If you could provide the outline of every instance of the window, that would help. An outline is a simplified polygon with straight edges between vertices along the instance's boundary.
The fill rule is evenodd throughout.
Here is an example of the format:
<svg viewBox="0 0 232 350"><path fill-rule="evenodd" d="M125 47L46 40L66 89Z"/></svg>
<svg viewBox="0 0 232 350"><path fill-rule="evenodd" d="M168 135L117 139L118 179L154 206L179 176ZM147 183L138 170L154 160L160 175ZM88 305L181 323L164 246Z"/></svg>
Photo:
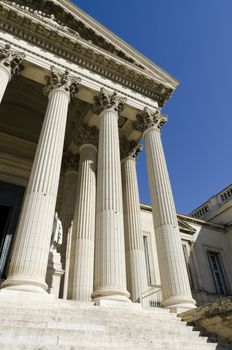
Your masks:
<svg viewBox="0 0 232 350"><path fill-rule="evenodd" d="M148 241L147 236L143 236L144 249L145 253L145 261L146 265L147 279L148 285L151 285L151 280L150 263L149 258L148 245Z"/></svg>
<svg viewBox="0 0 232 350"><path fill-rule="evenodd" d="M220 255L220 253L216 252L208 251L208 256L210 264L211 269L213 276L217 292L221 295L228 295L228 289L222 263Z"/></svg>
<svg viewBox="0 0 232 350"><path fill-rule="evenodd" d="M184 256L185 261L188 275L190 286L192 288L194 287L193 282L192 275L189 262L188 254L187 250L187 246L186 244L182 244L182 245Z"/></svg>

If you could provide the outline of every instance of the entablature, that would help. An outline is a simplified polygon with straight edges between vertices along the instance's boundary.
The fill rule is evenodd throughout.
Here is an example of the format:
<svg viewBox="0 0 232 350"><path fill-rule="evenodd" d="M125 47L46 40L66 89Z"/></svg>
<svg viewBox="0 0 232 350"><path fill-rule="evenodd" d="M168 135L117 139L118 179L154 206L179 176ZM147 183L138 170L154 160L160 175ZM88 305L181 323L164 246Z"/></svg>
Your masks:
<svg viewBox="0 0 232 350"><path fill-rule="evenodd" d="M63 16L62 20L58 4L54 5L54 1L43 1L43 10L40 14L35 8L41 7L41 0L39 5L34 1L3 1L0 5L0 28L4 31L32 45L46 51L54 56L58 57L85 69L110 81L129 89L158 103L159 107L163 106L177 86L178 84L174 79L166 79L161 75L156 74L150 70L147 70L139 64L135 64L132 59L126 59L126 55L117 54L96 43L95 40L90 40L88 36L80 35L74 24L70 28L70 19L68 15ZM92 38L95 38L95 33L91 28ZM74 18L71 24L78 20ZM55 13L55 17L51 13Z"/></svg>

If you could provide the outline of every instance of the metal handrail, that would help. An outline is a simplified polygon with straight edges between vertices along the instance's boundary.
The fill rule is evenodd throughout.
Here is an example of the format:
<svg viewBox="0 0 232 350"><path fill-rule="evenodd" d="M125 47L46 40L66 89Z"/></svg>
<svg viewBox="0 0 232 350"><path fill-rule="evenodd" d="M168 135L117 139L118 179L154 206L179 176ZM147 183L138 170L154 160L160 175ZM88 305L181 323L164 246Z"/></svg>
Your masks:
<svg viewBox="0 0 232 350"><path fill-rule="evenodd" d="M161 286L154 286L154 287L159 289L153 290L150 289L141 294L141 298L139 298L142 306L144 307L160 307L160 305L162 301L162 291ZM149 304L150 305L146 306L144 302L146 298L147 298L153 295L155 297L151 299L153 300L149 300ZM146 296L146 293L150 293L148 294Z"/></svg>

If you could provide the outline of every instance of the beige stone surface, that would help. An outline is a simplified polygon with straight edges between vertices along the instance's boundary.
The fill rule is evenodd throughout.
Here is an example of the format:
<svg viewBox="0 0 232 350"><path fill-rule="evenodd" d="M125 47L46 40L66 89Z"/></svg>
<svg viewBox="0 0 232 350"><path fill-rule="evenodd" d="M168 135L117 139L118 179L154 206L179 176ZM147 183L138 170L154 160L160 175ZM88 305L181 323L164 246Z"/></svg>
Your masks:
<svg viewBox="0 0 232 350"><path fill-rule="evenodd" d="M44 294L47 287L45 281L50 243L60 172L68 107L70 100L70 93L68 83L71 87L71 82L66 80L64 86L58 82L63 80L63 73L53 70L47 86L49 90L49 99L45 117L37 148L35 157L32 168L29 182L25 196L23 208L20 219L15 243L7 278L2 287L39 292Z"/></svg>
<svg viewBox="0 0 232 350"><path fill-rule="evenodd" d="M231 342L231 348L232 346L232 297L228 297L221 301L212 304L208 304L200 307L196 309L188 311L179 315L182 320L192 323L211 333L216 334L218 337Z"/></svg>
<svg viewBox="0 0 232 350"><path fill-rule="evenodd" d="M124 234L123 213L122 190L118 126L118 110L124 106L124 100L119 97L115 94L102 89L96 106L102 111L100 115L98 158L97 194L96 215L95 261L94 289L93 298L111 298L115 300L129 301L129 296L126 285L126 272L125 253Z"/></svg>
<svg viewBox="0 0 232 350"><path fill-rule="evenodd" d="M125 241L126 258L127 276L127 281L128 291L130 292L132 301L135 302L141 299L142 295L147 289L147 281L146 274L145 257L142 233L142 221L140 209L139 195L136 168L136 160L133 155L127 157L121 162L122 174L123 205L124 217Z"/></svg>
<svg viewBox="0 0 232 350"><path fill-rule="evenodd" d="M72 242L70 262L70 275L68 289L68 298L73 300L90 301L93 290L94 255L95 223L96 193L96 156L97 150L95 146L91 144L83 144L80 149L79 181L78 188L79 189L78 200L76 204L74 219L72 230Z"/></svg>
<svg viewBox="0 0 232 350"><path fill-rule="evenodd" d="M192 297L182 248L173 196L172 192L166 163L160 135L160 130L166 119L156 111L153 112L145 109L142 116L145 129L144 134L150 190L155 234L156 235L157 251L159 263L162 291L164 300L162 304L164 307L177 308L184 308L186 309L194 307L195 302Z"/></svg>
<svg viewBox="0 0 232 350"><path fill-rule="evenodd" d="M22 292L15 295L8 291L8 296L0 293L0 347L4 350L22 350L53 350L57 349L64 350L92 350L96 349L139 350L217 350L231 350L231 346L208 342L208 338L200 336L200 332L194 331L192 327L187 327L186 322L182 322L177 316L164 309L156 308L141 309L98 307L90 303L82 303L76 302L34 297L27 294L27 299Z"/></svg>

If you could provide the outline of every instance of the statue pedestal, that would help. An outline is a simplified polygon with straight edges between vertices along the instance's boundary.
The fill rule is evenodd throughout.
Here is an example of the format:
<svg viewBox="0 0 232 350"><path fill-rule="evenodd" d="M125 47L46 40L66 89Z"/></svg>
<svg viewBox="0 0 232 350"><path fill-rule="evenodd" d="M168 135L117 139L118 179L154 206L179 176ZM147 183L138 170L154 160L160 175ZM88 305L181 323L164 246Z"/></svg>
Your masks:
<svg viewBox="0 0 232 350"><path fill-rule="evenodd" d="M48 286L48 290L47 291L48 293L53 295L58 298L59 294L60 284L61 278L64 274L64 270L62 269L61 258L60 254L56 251L50 251L49 253L48 266L47 271L46 282Z"/></svg>

